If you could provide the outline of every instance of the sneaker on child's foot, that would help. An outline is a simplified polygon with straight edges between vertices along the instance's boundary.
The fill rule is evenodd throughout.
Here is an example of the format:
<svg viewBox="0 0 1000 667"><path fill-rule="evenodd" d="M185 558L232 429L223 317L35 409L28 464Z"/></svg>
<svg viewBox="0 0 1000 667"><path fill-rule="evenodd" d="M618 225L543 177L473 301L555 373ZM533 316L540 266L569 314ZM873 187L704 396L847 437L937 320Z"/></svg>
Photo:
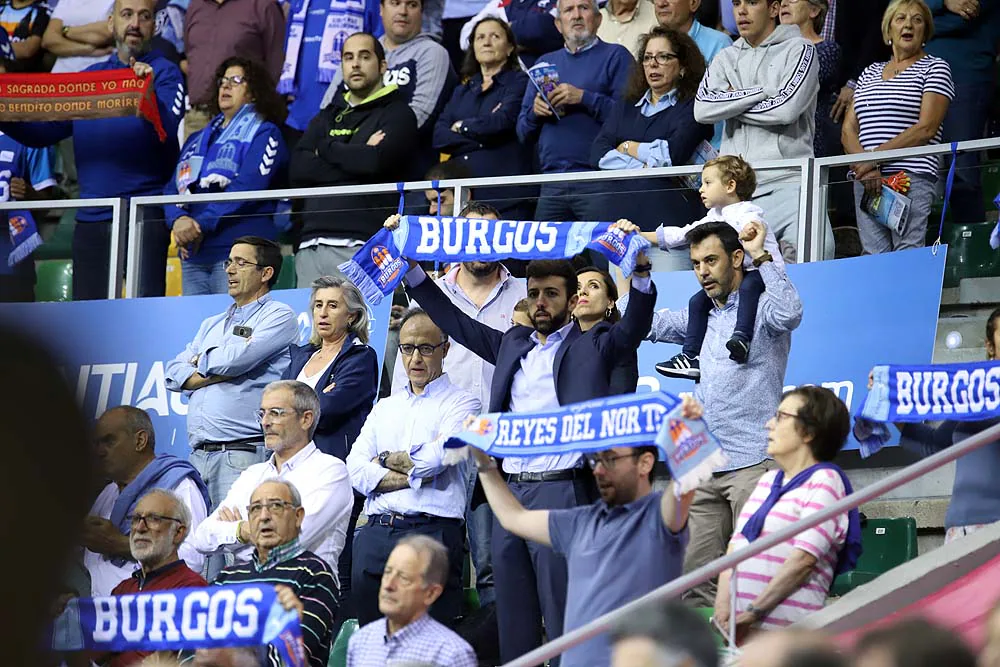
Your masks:
<svg viewBox="0 0 1000 667"><path fill-rule="evenodd" d="M655 369L661 374L668 377L676 377L696 380L700 380L700 375L699 358L695 357L691 358L682 352L667 361L656 364Z"/></svg>
<svg viewBox="0 0 1000 667"><path fill-rule="evenodd" d="M727 341L726 346L730 353L730 358L738 363L746 363L749 351L749 340L742 334L738 332L734 332L733 336Z"/></svg>

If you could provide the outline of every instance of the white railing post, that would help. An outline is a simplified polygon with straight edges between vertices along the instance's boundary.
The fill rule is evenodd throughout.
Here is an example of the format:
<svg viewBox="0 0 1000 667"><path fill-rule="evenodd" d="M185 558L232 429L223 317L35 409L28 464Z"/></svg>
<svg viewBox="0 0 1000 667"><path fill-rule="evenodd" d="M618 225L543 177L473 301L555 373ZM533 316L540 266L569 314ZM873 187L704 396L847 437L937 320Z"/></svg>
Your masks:
<svg viewBox="0 0 1000 667"><path fill-rule="evenodd" d="M817 256L810 251L809 242L809 228L811 193L810 186L813 170L813 158L806 158L801 161L800 171L799 204L798 224L796 228L796 250L797 254L796 261L800 263L818 261ZM767 211L764 211L764 218L767 219ZM818 259L824 259L820 255Z"/></svg>
<svg viewBox="0 0 1000 667"><path fill-rule="evenodd" d="M827 229L828 190L827 185L829 172L828 168L812 161L808 186L811 193L811 205L806 219L809 229L809 250L812 261L831 259L824 256Z"/></svg>
<svg viewBox="0 0 1000 667"><path fill-rule="evenodd" d="M108 283L108 299L121 298L123 273L122 269L125 262L125 237L127 229L127 220L124 215L124 201L120 199L115 199L112 205L112 215L110 239Z"/></svg>

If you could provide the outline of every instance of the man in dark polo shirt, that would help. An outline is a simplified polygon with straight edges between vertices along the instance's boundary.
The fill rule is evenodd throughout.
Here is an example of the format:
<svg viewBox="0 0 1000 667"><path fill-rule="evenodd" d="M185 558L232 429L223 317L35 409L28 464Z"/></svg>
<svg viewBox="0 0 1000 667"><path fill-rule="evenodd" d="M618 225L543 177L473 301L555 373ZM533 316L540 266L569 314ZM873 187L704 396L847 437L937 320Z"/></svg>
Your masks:
<svg viewBox="0 0 1000 667"><path fill-rule="evenodd" d="M170 490L154 489L141 498L130 517L131 528L129 538L131 555L141 565L130 578L120 582L111 593L117 595L191 587L202 587L207 585L206 581L198 574L191 570L178 556L178 549L189 531L191 520L190 512L181 498ZM123 667L140 663L151 652L139 651L128 651L105 656L109 667Z"/></svg>
<svg viewBox="0 0 1000 667"><path fill-rule="evenodd" d="M191 108L185 116L185 137L205 127L211 118L208 108L216 88L213 79L217 68L228 57L238 56L263 63L274 81L278 81L284 58L285 18L280 4L274 0L192 0L185 15L184 32L185 58L180 65L187 78Z"/></svg>
<svg viewBox="0 0 1000 667"><path fill-rule="evenodd" d="M313 667L326 667L332 642L334 616L338 608L338 586L332 571L325 561L302 546L298 540L305 512L299 492L293 484L283 479L273 478L262 482L253 493L247 511L251 543L255 548L250 562L238 563L223 569L214 583L218 585L253 583L274 584L279 601L286 610L297 609L303 629L302 635L307 662ZM276 667L282 664L276 650L271 647L267 664Z"/></svg>
<svg viewBox="0 0 1000 667"><path fill-rule="evenodd" d="M479 450L472 448L479 467L479 478L495 516L504 529L522 538L548 547L565 557L568 567L568 582L563 631L570 632L680 576L688 534L687 517L693 492L677 499L673 485L668 490L655 492L652 488L653 466L657 459L657 447L616 447L586 456L598 485L601 499L592 504L568 509L527 510L513 494L499 473L495 461ZM561 658L560 667L604 667L609 664L611 655L608 637L604 633L570 649ZM696 407L687 407L686 417L695 418Z"/></svg>

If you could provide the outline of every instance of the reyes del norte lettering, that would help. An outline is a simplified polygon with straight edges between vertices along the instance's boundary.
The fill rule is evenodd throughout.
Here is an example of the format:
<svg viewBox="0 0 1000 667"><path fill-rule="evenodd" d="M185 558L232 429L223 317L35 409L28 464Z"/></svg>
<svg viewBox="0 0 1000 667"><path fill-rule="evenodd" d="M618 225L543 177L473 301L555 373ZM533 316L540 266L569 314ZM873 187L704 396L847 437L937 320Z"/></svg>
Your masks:
<svg viewBox="0 0 1000 667"><path fill-rule="evenodd" d="M897 370L895 374L895 389L898 415L912 414L934 416L959 415L998 411L1000 407L1000 364L995 364L988 368L980 366L971 370L961 368L951 373L944 371L911 371Z"/></svg>

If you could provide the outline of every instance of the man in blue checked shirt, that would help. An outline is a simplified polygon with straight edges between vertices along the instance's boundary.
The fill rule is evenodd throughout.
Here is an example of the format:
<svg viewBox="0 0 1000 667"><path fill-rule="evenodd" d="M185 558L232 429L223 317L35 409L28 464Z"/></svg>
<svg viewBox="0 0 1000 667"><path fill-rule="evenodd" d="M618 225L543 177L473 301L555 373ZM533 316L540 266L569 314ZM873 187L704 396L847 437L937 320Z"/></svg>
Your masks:
<svg viewBox="0 0 1000 667"><path fill-rule="evenodd" d="M449 575L449 550L436 539L423 535L412 535L402 539L392 551L384 567L378 597L379 609L385 616L363 627L351 637L348 648L347 667L384 667L388 665L433 665L437 667L477 667L477 659L471 646L455 633L429 616L428 609L442 593Z"/></svg>
<svg viewBox="0 0 1000 667"><path fill-rule="evenodd" d="M225 497L233 483L247 467L265 460L264 437L254 413L267 384L280 379L290 361L288 347L297 339L297 318L292 308L271 298L270 291L277 279L282 262L280 246L276 242L259 237L247 236L236 239L224 264L228 278L228 290L235 302L224 312L203 321L193 341L166 366L165 378L167 390L184 392L188 399L188 441L193 450L189 458L208 487L213 512ZM222 566L219 557L211 557L207 579L212 579Z"/></svg>

